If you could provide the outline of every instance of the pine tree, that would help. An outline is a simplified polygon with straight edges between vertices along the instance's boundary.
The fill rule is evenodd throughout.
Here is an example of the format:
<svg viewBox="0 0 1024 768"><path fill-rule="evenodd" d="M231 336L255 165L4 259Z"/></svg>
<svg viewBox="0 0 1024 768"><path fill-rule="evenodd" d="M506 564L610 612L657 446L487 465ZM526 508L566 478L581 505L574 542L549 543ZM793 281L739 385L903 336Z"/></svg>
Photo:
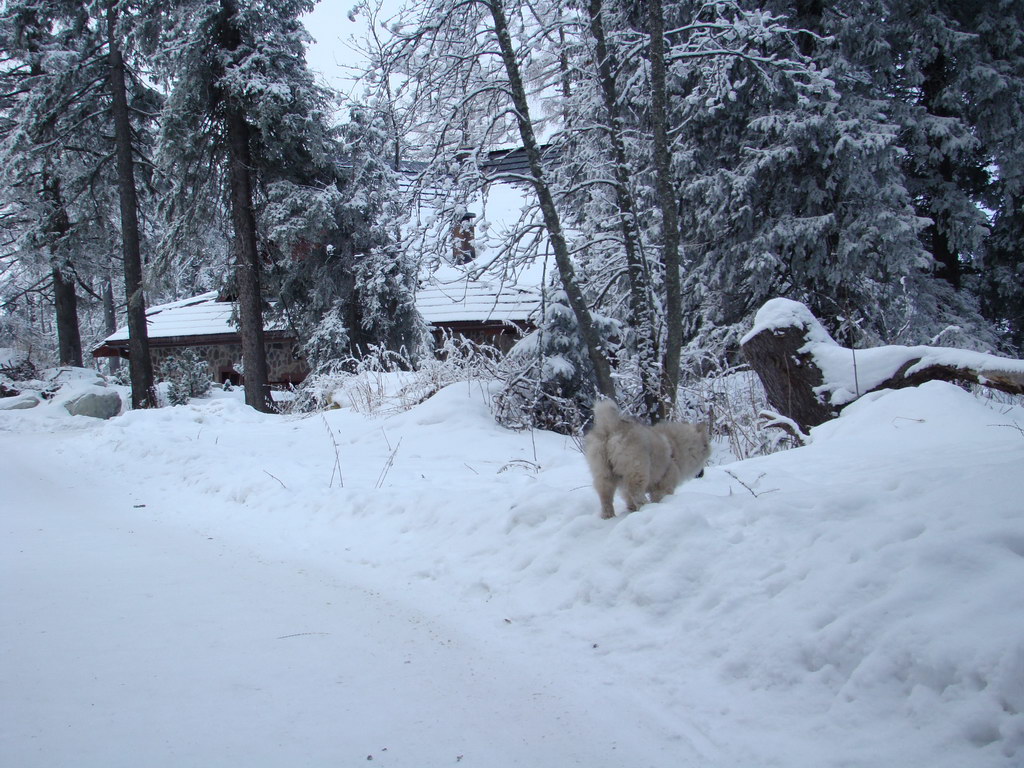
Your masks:
<svg viewBox="0 0 1024 768"><path fill-rule="evenodd" d="M978 296L987 291L992 320L1006 328L1006 315L1000 317L1000 296L1021 295L1016 282L1004 282L1002 245L1014 239L1014 188L1019 185L1020 139L1024 130L1020 104L1024 77L1021 30L1024 11L1018 2L895 2L880 0L856 4L840 28L851 61L861 68L871 93L899 129L897 145L903 154L902 170L911 202L926 226L920 232L920 244L933 260L929 271L908 274L908 302L915 310L905 324L911 340L926 340L947 323L960 327L957 343L990 348L998 343L991 325L980 318ZM993 238L996 223L1002 233Z"/></svg>
<svg viewBox="0 0 1024 768"><path fill-rule="evenodd" d="M314 83L304 61L305 32L298 18L313 7L310 2L282 0L194 0L174 8L165 35L159 69L173 85L163 128L163 162L185 171L176 187L177 210L192 218L198 215L194 206L209 197L210 190L223 190L231 218L234 279L238 298L239 324L246 374L246 403L260 411L271 411L264 337L264 250L260 244L259 206L271 185L291 183L309 173L310 166L325 164L328 147L324 93Z"/></svg>
<svg viewBox="0 0 1024 768"><path fill-rule="evenodd" d="M983 205L992 212L990 230L980 268L980 291L986 316L1001 332L1012 353L1020 356L1024 351L1024 262L1021 245L1024 241L1024 6L1015 0L998 0L994 2L979 2L959 7L973 10L970 26L978 49L978 60L966 69L962 79L968 116L989 160L987 168L988 181L983 198Z"/></svg>
<svg viewBox="0 0 1024 768"><path fill-rule="evenodd" d="M685 286L687 335L694 351L730 348L748 325L750 315L767 299L780 294L806 302L841 335L842 327L856 327L874 339L892 337L924 303L914 304L917 280L930 262L917 237L926 223L914 212L905 181L898 124L887 118L884 101L875 90L863 87L869 73L850 57L852 27L842 28L846 17L815 2L776 3L770 11L751 15L734 8L727 20L747 45L745 54L729 58L681 60L676 70L676 122L685 126L676 142L676 168L688 262ZM693 34L699 38L707 33L695 24Z"/></svg>
<svg viewBox="0 0 1024 768"><path fill-rule="evenodd" d="M506 360L506 385L496 398L495 410L499 423L514 429L537 427L567 434L581 434L594 403L593 374L590 360L578 343L579 333L574 315L563 291L548 290L538 328L515 345ZM593 317L599 334L609 348L614 348L613 339L621 335L621 325L610 318L595 313Z"/></svg>
<svg viewBox="0 0 1024 768"><path fill-rule="evenodd" d="M651 48L646 33L653 7L606 0L586 7L602 6L606 43L619 87L615 111L624 128L618 128L607 105L608 74L578 66L575 87L576 140L567 143L571 183L584 194L572 195L575 225L590 233L591 271L618 278L622 292L610 277L603 298L617 303L630 289L627 235L621 228L616 249L604 223L629 208L640 222L639 243L656 297L667 297L663 265L666 200L676 205L680 216L683 327L689 355L721 354L735 345L754 311L767 299L782 294L808 303L845 342L927 341L955 324L959 343L986 346L995 338L979 317L973 293L932 278L937 261L931 252L934 226L913 170L915 153L909 150L908 115L921 107L903 103L914 88L896 87L909 72L889 63L896 34L886 22L902 14L859 3L837 9L813 0L774 3L754 10L737 3L666 3L666 122L675 127L670 148L671 186L658 185L649 94L655 93L642 53ZM977 221L985 197L960 186L962 222ZM1013 81L991 56L975 75L998 73L1004 94ZM623 187L615 166L628 166L632 202L624 206L617 188ZM1001 121L1001 148L1015 147L1004 116ZM668 322L666 307L658 302L660 329ZM973 99L958 97L966 116ZM617 152L615 135L628 137ZM1016 113L988 108L985 115ZM605 115L596 128L592 115ZM982 137L978 118L972 131Z"/></svg>
<svg viewBox="0 0 1024 768"><path fill-rule="evenodd" d="M269 310L289 323L303 343L314 367L326 366L370 343L398 347L415 345L418 330L412 298L411 270L381 222L387 216L393 177L384 160L378 127L354 112L347 126L332 126L333 101L329 92L317 85L305 64L304 47L309 38L298 18L312 7L310 2L283 0L221 0L217 2L186 2L173 14L160 65L173 86L163 130L163 162L179 171L169 210L183 222L200 222L213 194L222 189L232 223L234 276L245 362L247 402L260 409L269 408L262 340L263 316ZM180 226L175 241L195 235L195 226Z"/></svg>
<svg viewBox="0 0 1024 768"><path fill-rule="evenodd" d="M35 250L45 253L45 263L36 267L48 271L55 312L58 343L58 360L61 365L83 365L71 237L72 223L64 178L71 173L62 161L68 160L65 152L67 121L63 119L72 91L82 85L77 68L68 64L79 57L67 48L69 40L53 31L54 19L34 5L8 4L0 18L0 34L7 57L3 72L4 91L1 103L3 112L2 141L0 145L0 167L4 183L3 204L17 233L16 248L23 260L32 261Z"/></svg>
<svg viewBox="0 0 1024 768"><path fill-rule="evenodd" d="M3 96L4 126L0 157L8 210L15 210L18 250L23 263L31 263L34 250L47 254L56 310L61 362L82 364L76 285L98 298L88 283L109 278L107 259L111 245L109 189L116 188L106 161L114 149L109 137L115 133L112 100L118 90L124 104L150 98L150 92L124 70L109 66L124 59L118 53L127 28L112 18L112 4L49 3L7 3L0 19L0 31L9 60L3 76L8 86ZM145 322L130 323L132 343L133 402L136 407L154 404ZM125 227L120 240L135 252L125 260L126 279L136 281L129 293L132 306L144 313L138 245L131 245L133 231ZM137 135L123 125L120 133L124 150L130 155L136 149ZM111 78L116 71L122 72L116 89Z"/></svg>
<svg viewBox="0 0 1024 768"><path fill-rule="evenodd" d="M274 280L284 316L304 343L312 369L327 369L376 345L416 358L424 339L414 302L416 267L397 241L393 223L402 216L397 203L398 177L388 161L390 138L379 122L360 109L351 110L348 122L339 127L336 146L337 160L328 170L333 182L325 188L288 184L272 186L266 211L267 235L275 254Z"/></svg>
<svg viewBox="0 0 1024 768"><path fill-rule="evenodd" d="M171 405L186 405L192 398L205 396L211 390L210 367L208 362L196 349L186 349L166 359L160 368L160 378L168 384L168 399Z"/></svg>

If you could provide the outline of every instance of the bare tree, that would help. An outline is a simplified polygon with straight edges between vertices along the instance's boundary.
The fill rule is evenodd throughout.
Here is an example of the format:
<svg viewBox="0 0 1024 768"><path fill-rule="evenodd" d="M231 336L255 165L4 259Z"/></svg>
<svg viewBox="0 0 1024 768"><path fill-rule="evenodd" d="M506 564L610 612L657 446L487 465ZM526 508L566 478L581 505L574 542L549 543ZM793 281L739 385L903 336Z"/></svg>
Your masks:
<svg viewBox="0 0 1024 768"><path fill-rule="evenodd" d="M550 185L546 177L532 119L517 52L512 40L504 7L500 0L492 0L487 6L494 24L494 32L508 80L507 86L520 136L530 165L530 182L537 196L547 234L553 250L561 284L577 322L579 331L596 375L598 390L607 397L615 398L615 387L611 375L611 367L602 347L588 306L578 282Z"/></svg>
<svg viewBox="0 0 1024 768"><path fill-rule="evenodd" d="M515 142L522 145L529 169L512 180L529 188L535 194L537 221L526 224L514 241L535 256L540 243L537 230L542 229L554 258L558 279L576 321L581 344L593 369L598 391L611 398L616 393L607 352L597 331L564 227L555 191L529 103L533 88L524 71L530 48L523 43L522 25L514 25L523 7L498 0L435 0L416 7L415 16L400 18L391 39L383 47L384 69L407 78L396 90L395 98L410 114L409 123L414 126L411 140L425 164L417 186L442 219L458 220L467 195L480 192L487 182L478 169L489 150ZM531 258L521 252L517 258Z"/></svg>
<svg viewBox="0 0 1024 768"><path fill-rule="evenodd" d="M673 181L670 140L667 122L669 113L668 90L666 82L666 59L665 18L661 0L648 0L647 17L649 35L650 87L650 115L653 137L653 156L657 192L661 213L661 260L664 271L665 291L666 336L662 358L662 374L659 415L663 418L670 414L674 408L678 390L682 341L680 238L679 220L677 211L678 199Z"/></svg>

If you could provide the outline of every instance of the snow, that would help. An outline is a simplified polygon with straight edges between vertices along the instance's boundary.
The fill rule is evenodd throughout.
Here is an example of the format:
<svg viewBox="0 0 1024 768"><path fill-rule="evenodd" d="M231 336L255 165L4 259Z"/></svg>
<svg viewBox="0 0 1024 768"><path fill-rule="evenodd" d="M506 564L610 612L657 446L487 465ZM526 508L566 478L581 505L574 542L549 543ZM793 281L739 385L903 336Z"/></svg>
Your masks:
<svg viewBox="0 0 1024 768"><path fill-rule="evenodd" d="M230 334L237 334L237 329L232 319L235 302L217 300L218 292L212 291L189 298L154 306L147 309L147 336L153 339L186 336L206 336ZM125 326L118 329L103 342L127 341L129 337L129 329Z"/></svg>
<svg viewBox="0 0 1024 768"><path fill-rule="evenodd" d="M939 365L980 372L1024 375L1024 362L983 353L947 347L887 345L865 349L852 350L838 345L805 305L789 299L776 298L765 303L755 316L753 327L742 339L742 344L763 331L781 331L791 327L803 330L806 344L797 351L809 354L822 372L824 384L814 390L832 404L842 406L855 400L863 393L875 389L904 369L907 376L930 366Z"/></svg>
<svg viewBox="0 0 1024 768"><path fill-rule="evenodd" d="M482 322L486 321L523 322L533 319L540 307L539 289L528 285L520 286L502 283L496 280L473 280L456 267L446 267L430 277L417 292L416 300L417 308L426 323L433 324L463 321ZM147 332L150 339L236 335L237 329L232 319L235 303L217 300L217 292L209 292L186 299L155 306L147 310ZM129 333L126 325L106 338L103 343L128 341ZM265 330L283 330L285 325L269 323Z"/></svg>
<svg viewBox="0 0 1024 768"><path fill-rule="evenodd" d="M25 353L13 348L5 347L0 347L0 368L12 367L27 359Z"/></svg>
<svg viewBox="0 0 1024 768"><path fill-rule="evenodd" d="M451 275L447 280L443 278L442 272L453 272L456 268L448 267L438 271L418 289L416 295L417 310L427 324L432 325L464 321L474 322L499 321L508 323L523 322L536 319L540 306L539 290L523 286L505 285L491 281L474 280L463 275Z"/></svg>
<svg viewBox="0 0 1024 768"><path fill-rule="evenodd" d="M780 331L791 327L803 329L808 342L823 344L836 344L824 327L804 304L793 300L782 298L775 298L764 303L755 316L752 328L741 340L741 345L746 343L755 336L764 331Z"/></svg>
<svg viewBox="0 0 1024 768"><path fill-rule="evenodd" d="M0 548L0 763L7 765L146 765L618 766L1018 766L1024 757L1024 561L1024 407L988 403L944 382L866 396L814 431L806 447L744 461L722 460L661 503L603 522L575 441L552 433L509 432L496 426L487 408L488 385L476 382L450 386L412 409L375 416L347 407L308 416L267 416L244 407L236 391L153 411L131 411L106 422L71 415L49 402L27 411L0 411L0 483L4 500Z"/></svg>

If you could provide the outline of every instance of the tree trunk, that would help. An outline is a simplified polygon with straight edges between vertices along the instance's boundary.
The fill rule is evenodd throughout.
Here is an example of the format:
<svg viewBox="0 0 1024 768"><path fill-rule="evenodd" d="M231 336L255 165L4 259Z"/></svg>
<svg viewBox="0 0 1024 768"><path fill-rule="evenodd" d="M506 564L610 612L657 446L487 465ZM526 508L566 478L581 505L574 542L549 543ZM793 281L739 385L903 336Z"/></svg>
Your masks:
<svg viewBox="0 0 1024 768"><path fill-rule="evenodd" d="M264 336L261 279L261 265L258 248L253 186L251 173L250 134L249 127L242 109L230 94L221 94L226 103L226 130L229 156L230 204L234 236L235 273L238 293L239 332L241 336L244 374L245 402L259 412L272 412ZM227 52L236 50L241 41L232 20L237 8L232 0L222 0L221 7L223 12L222 45Z"/></svg>
<svg viewBox="0 0 1024 768"><path fill-rule="evenodd" d="M108 272L105 277L103 285L103 312L105 333L108 336L114 333L117 329L117 320L113 289L113 282L112 275ZM108 357L108 369L110 373L114 373L120 369L121 363L120 357Z"/></svg>
<svg viewBox="0 0 1024 768"><path fill-rule="evenodd" d="M650 102L653 137L653 158L656 176L656 186L662 217L662 264L664 269L667 330L663 355L661 395L661 414L664 419L670 416L675 406L680 375L680 364L682 333L680 237L676 197L671 170L671 151L667 125L668 98L667 94L663 6L661 0L649 0L648 11L650 40L649 49L651 88Z"/></svg>
<svg viewBox="0 0 1024 768"><path fill-rule="evenodd" d="M52 279L55 301L59 356L60 365L82 367L83 363L81 339L77 311L77 298L73 276L65 276L60 266L53 266L52 271Z"/></svg>
<svg viewBox="0 0 1024 768"><path fill-rule="evenodd" d="M227 125L230 160L230 202L234 234L235 273L238 295L239 332L241 337L244 372L245 400L248 405L261 412L271 412L263 322L261 276L261 267L258 250L250 173L248 128L244 116L236 108L228 107Z"/></svg>
<svg viewBox="0 0 1024 768"><path fill-rule="evenodd" d="M509 82L509 86L521 139L530 165L532 181L538 200L559 273L561 284L576 319L580 334L595 372L599 392L609 398L615 398L615 388L611 373L611 368L576 276L554 200L543 169L540 149L535 134L529 110L527 96L509 31L502 0L491 0L488 4L494 23L497 40Z"/></svg>
<svg viewBox="0 0 1024 768"><path fill-rule="evenodd" d="M935 276L948 282L958 292L962 286L962 270L959 253L953 245L950 236L950 215L942 206L942 200L935 204L934 198L926 214L934 221L926 230L930 240L930 250L937 263ZM921 88L921 101L928 113L940 117L949 117L951 112L940 103L942 90L946 87L949 76L947 72L947 59L941 51L930 64L924 68L925 78ZM942 186L948 188L956 185L953 161L943 148L943 138L929 139L929 147L933 154L941 158L935 171ZM931 189L928 194L933 197L943 191Z"/></svg>
<svg viewBox="0 0 1024 768"><path fill-rule="evenodd" d="M109 78L115 134L116 154L122 235L122 243L129 338L129 361L133 408L157 407L157 402L148 337L144 295L137 197L134 172L133 145L128 104L124 61L117 35L117 16L116 3L112 0L107 10Z"/></svg>
<svg viewBox="0 0 1024 768"><path fill-rule="evenodd" d="M630 172L623 139L614 63L608 48L602 18L602 0L591 0L588 7L590 30L595 43L596 62L607 119L615 177L615 191L628 273L630 318L635 332L641 385L645 415L649 420L656 420L661 416L659 404L657 323L653 309L649 270L640 253L636 208L629 184Z"/></svg>
<svg viewBox="0 0 1024 768"><path fill-rule="evenodd" d="M746 341L742 346L742 353L762 382L768 401L777 412L795 422L805 434L811 428L835 417L838 413L820 399L814 390L824 383L823 375L810 354L798 351L807 345L804 328L794 326L780 330L764 330Z"/></svg>
<svg viewBox="0 0 1024 768"><path fill-rule="evenodd" d="M51 276L54 298L55 317L58 341L58 360L60 365L83 367L80 327L77 312L77 296L73 277L59 255L60 243L70 230L70 222L62 197L59 179L54 176L44 167L42 174L42 194L47 210L46 230L50 253Z"/></svg>

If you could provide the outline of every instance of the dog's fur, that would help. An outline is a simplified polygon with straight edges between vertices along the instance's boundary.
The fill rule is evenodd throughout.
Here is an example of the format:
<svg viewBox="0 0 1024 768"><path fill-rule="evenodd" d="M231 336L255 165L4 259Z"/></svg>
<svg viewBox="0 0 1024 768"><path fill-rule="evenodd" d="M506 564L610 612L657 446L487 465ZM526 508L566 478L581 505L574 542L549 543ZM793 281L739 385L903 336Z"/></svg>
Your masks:
<svg viewBox="0 0 1024 768"><path fill-rule="evenodd" d="M626 498L628 511L633 512L646 502L649 493L650 501L657 502L673 492L679 484L700 475L711 452L707 424L665 422L648 426L624 418L613 400L605 399L595 405L593 427L585 439L586 456L601 504L601 516L606 519L614 516L614 497L617 488L622 487Z"/></svg>

